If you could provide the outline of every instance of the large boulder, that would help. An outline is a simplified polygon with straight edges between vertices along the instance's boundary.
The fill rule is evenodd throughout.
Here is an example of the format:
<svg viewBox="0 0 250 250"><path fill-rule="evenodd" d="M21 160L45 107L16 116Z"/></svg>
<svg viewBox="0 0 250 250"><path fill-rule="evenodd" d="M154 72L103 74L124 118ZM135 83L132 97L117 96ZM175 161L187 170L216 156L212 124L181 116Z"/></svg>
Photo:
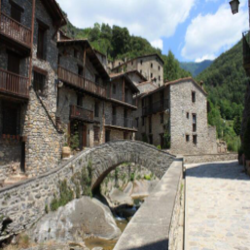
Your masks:
<svg viewBox="0 0 250 250"><path fill-rule="evenodd" d="M76 242L81 242L88 237L92 236L100 238L109 240L118 238L121 233L120 229L118 228L115 221L109 208L97 200L88 197L84 197L77 200L72 201L64 207L59 208L57 212L52 212L43 217L34 227L31 231L31 236L34 241L41 243L49 240L53 240L59 242L67 242L71 241Z"/></svg>

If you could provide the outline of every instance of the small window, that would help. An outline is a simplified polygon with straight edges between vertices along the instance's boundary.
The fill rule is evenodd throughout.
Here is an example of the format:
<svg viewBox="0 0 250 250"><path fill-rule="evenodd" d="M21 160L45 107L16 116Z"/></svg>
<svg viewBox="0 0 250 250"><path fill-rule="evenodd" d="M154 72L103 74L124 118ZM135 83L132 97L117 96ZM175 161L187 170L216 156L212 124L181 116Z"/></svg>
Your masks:
<svg viewBox="0 0 250 250"><path fill-rule="evenodd" d="M74 57L77 58L78 58L78 50L76 49L74 49Z"/></svg>
<svg viewBox="0 0 250 250"><path fill-rule="evenodd" d="M197 142L197 135L193 135L193 142L196 146Z"/></svg>
<svg viewBox="0 0 250 250"><path fill-rule="evenodd" d="M94 126L94 141L98 141L99 143L99 136L100 128L96 126Z"/></svg>
<svg viewBox="0 0 250 250"><path fill-rule="evenodd" d="M11 2L11 18L12 18L18 22L21 23L21 17L23 10L22 8L13 2Z"/></svg>
<svg viewBox="0 0 250 250"><path fill-rule="evenodd" d="M192 91L192 102L195 103L196 101L196 92Z"/></svg>
<svg viewBox="0 0 250 250"><path fill-rule="evenodd" d="M140 70L140 74L142 74L142 70Z"/></svg>
<svg viewBox="0 0 250 250"><path fill-rule="evenodd" d="M97 102L95 102L95 117L99 117L99 103Z"/></svg>
<svg viewBox="0 0 250 250"><path fill-rule="evenodd" d="M161 76L158 76L158 80L161 81Z"/></svg>
<svg viewBox="0 0 250 250"><path fill-rule="evenodd" d="M153 135L149 135L149 142L152 146L153 142Z"/></svg>
<svg viewBox="0 0 250 250"><path fill-rule="evenodd" d="M189 119L189 112L187 112L186 115L187 119Z"/></svg>
<svg viewBox="0 0 250 250"><path fill-rule="evenodd" d="M142 126L145 126L145 117L142 117Z"/></svg>
<svg viewBox="0 0 250 250"><path fill-rule="evenodd" d="M151 63L151 68L153 68L153 63Z"/></svg>
<svg viewBox="0 0 250 250"><path fill-rule="evenodd" d="M116 94L116 85L114 83L112 86L112 90L113 94Z"/></svg>
<svg viewBox="0 0 250 250"><path fill-rule="evenodd" d="M190 136L188 135L186 135L186 142L189 142L190 140Z"/></svg>
<svg viewBox="0 0 250 250"><path fill-rule="evenodd" d="M161 69L161 67L159 65L158 68L159 72Z"/></svg>
<svg viewBox="0 0 250 250"><path fill-rule="evenodd" d="M139 125L139 118L136 118L136 126L138 129Z"/></svg>
<svg viewBox="0 0 250 250"><path fill-rule="evenodd" d="M160 116L160 123L163 124L164 122L164 113L161 113Z"/></svg>
<svg viewBox="0 0 250 250"><path fill-rule="evenodd" d="M39 93L40 94L45 95L46 79L46 75L39 73L35 71L34 72L33 85L35 92Z"/></svg>
<svg viewBox="0 0 250 250"><path fill-rule="evenodd" d="M193 123L192 121L193 125L193 132L196 132L197 130L197 118L196 114L193 114Z"/></svg>
<svg viewBox="0 0 250 250"><path fill-rule="evenodd" d="M83 67L80 65L78 65L78 75L83 76Z"/></svg>
<svg viewBox="0 0 250 250"><path fill-rule="evenodd" d="M41 59L45 60L46 58L46 30L43 25L40 25L39 23L38 28L38 32L37 49L37 56L40 60Z"/></svg>
<svg viewBox="0 0 250 250"><path fill-rule="evenodd" d="M83 104L83 97L81 95L77 95L77 106L82 106Z"/></svg>
<svg viewBox="0 0 250 250"><path fill-rule="evenodd" d="M143 61L141 60L140 62L142 66L143 62Z"/></svg>
<svg viewBox="0 0 250 250"><path fill-rule="evenodd" d="M153 73L151 73L151 78L153 78Z"/></svg>

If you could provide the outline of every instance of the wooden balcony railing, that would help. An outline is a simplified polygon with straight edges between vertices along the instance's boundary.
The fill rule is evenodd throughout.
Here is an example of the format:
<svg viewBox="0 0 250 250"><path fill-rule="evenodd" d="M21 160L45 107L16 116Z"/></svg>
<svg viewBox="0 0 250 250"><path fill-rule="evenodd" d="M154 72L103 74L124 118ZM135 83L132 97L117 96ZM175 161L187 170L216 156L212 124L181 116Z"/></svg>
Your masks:
<svg viewBox="0 0 250 250"><path fill-rule="evenodd" d="M136 121L132 118L125 118L121 116L106 116L105 122L107 126L108 125L117 126L127 128L135 129L136 125Z"/></svg>
<svg viewBox="0 0 250 250"><path fill-rule="evenodd" d="M58 78L63 81L75 86L84 90L92 93L102 97L107 98L107 93L105 88L97 85L97 84L85 78L66 69L60 66L58 68Z"/></svg>
<svg viewBox="0 0 250 250"><path fill-rule="evenodd" d="M246 65L250 64L250 33L249 33L250 31L247 31L243 33L243 60L244 65Z"/></svg>
<svg viewBox="0 0 250 250"><path fill-rule="evenodd" d="M29 78L18 75L11 72L5 71L7 70L0 69L0 92L2 92L8 94L25 98L29 98L29 93L28 89L29 83Z"/></svg>
<svg viewBox="0 0 250 250"><path fill-rule="evenodd" d="M86 121L93 122L94 118L94 112L90 110L85 109L79 106L73 105L71 107L70 114L70 118L73 119L78 119Z"/></svg>
<svg viewBox="0 0 250 250"><path fill-rule="evenodd" d="M145 107L143 107L142 111L142 115L145 116L151 115L156 113L166 111L164 110L169 109L169 100L167 99L163 99L165 100L161 100L153 103L152 104Z"/></svg>
<svg viewBox="0 0 250 250"><path fill-rule="evenodd" d="M2 12L0 12L0 33L1 33L9 38L10 38L30 48L31 46L31 33L32 35L31 29L28 28L24 26L15 20L8 16Z"/></svg>

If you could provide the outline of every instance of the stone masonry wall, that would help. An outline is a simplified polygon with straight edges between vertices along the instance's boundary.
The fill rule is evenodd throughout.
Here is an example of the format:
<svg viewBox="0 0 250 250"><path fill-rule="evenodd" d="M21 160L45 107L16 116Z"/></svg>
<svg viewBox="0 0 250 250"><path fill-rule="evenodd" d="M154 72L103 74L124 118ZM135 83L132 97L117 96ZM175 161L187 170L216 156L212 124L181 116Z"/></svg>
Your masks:
<svg viewBox="0 0 250 250"><path fill-rule="evenodd" d="M198 155L186 155L184 156L184 160L185 164L203 163L208 162L212 162L229 161L238 160L238 154L234 153L230 153L226 154L216 154Z"/></svg>
<svg viewBox="0 0 250 250"><path fill-rule="evenodd" d="M185 81L187 82L177 83L170 86L170 122L171 144L171 152L175 154L210 154L217 153L217 151L214 147L214 143L216 143L216 135L212 138L208 131L207 108L207 96L190 80ZM192 126L193 119L192 115L196 113L197 121L197 131L193 133ZM196 92L196 100L193 104L192 99L192 91ZM193 144L193 135L197 135L197 144ZM186 142L186 135L189 135L189 142ZM187 113L189 113L189 118L187 118Z"/></svg>
<svg viewBox="0 0 250 250"><path fill-rule="evenodd" d="M175 158L167 153L157 150L156 148L144 143L128 141L120 141L101 145L95 148L80 153L68 162L49 172L36 178L0 190L0 241L4 239L28 229L42 217L45 213L46 204L49 208L53 198L59 194L58 184L66 179L68 187L75 191L76 185L71 177L82 171L91 161L92 165L92 188L98 187L105 177L117 166L125 162L133 162L137 164L145 166L159 178L161 178L171 165ZM7 219L13 221L7 225L4 231L2 231L2 225Z"/></svg>

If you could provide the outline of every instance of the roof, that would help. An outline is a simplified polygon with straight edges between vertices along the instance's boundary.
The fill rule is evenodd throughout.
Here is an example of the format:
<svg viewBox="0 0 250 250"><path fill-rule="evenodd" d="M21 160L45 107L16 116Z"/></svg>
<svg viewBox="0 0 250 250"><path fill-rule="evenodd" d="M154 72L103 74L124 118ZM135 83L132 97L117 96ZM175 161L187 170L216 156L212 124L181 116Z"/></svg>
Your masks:
<svg viewBox="0 0 250 250"><path fill-rule="evenodd" d="M164 62L162 58L156 53L152 54L151 54L139 56L132 59L126 62L125 62L122 64L114 68L113 69L113 70L121 67L131 62L131 61L135 61L134 60L143 58L155 56L159 58L158 59L162 62L163 65L164 63Z"/></svg>
<svg viewBox="0 0 250 250"><path fill-rule="evenodd" d="M101 62L88 41L88 39L72 39L70 40L61 40L57 42L58 47L61 46L78 45L83 46L87 46L87 55L97 70L103 78L108 79L109 79L109 75Z"/></svg>
<svg viewBox="0 0 250 250"><path fill-rule="evenodd" d="M125 72L128 74L131 74L136 73L143 81L147 81L147 79L137 70L133 70Z"/></svg>
<svg viewBox="0 0 250 250"><path fill-rule="evenodd" d="M185 82L190 81L198 87L201 91L202 92L207 96L207 92L191 77L185 77L187 78L182 78L172 81L166 82L160 87L156 89L146 93L143 95L141 96L144 98L158 92L159 91L163 90L166 87L172 85L181 83Z"/></svg>
<svg viewBox="0 0 250 250"><path fill-rule="evenodd" d="M106 57L106 55L98 50L97 49L93 49L95 52L105 57Z"/></svg>
<svg viewBox="0 0 250 250"><path fill-rule="evenodd" d="M111 81L113 81L117 79L124 78L130 85L134 92L134 93L138 93L140 92L138 88L136 86L130 79L127 75L127 73L118 73L116 74L111 74L110 77Z"/></svg>
<svg viewBox="0 0 250 250"><path fill-rule="evenodd" d="M57 26L61 27L67 24L67 20L60 7L56 1L57 0L43 0L42 2L49 13L53 18L56 22L55 22Z"/></svg>

